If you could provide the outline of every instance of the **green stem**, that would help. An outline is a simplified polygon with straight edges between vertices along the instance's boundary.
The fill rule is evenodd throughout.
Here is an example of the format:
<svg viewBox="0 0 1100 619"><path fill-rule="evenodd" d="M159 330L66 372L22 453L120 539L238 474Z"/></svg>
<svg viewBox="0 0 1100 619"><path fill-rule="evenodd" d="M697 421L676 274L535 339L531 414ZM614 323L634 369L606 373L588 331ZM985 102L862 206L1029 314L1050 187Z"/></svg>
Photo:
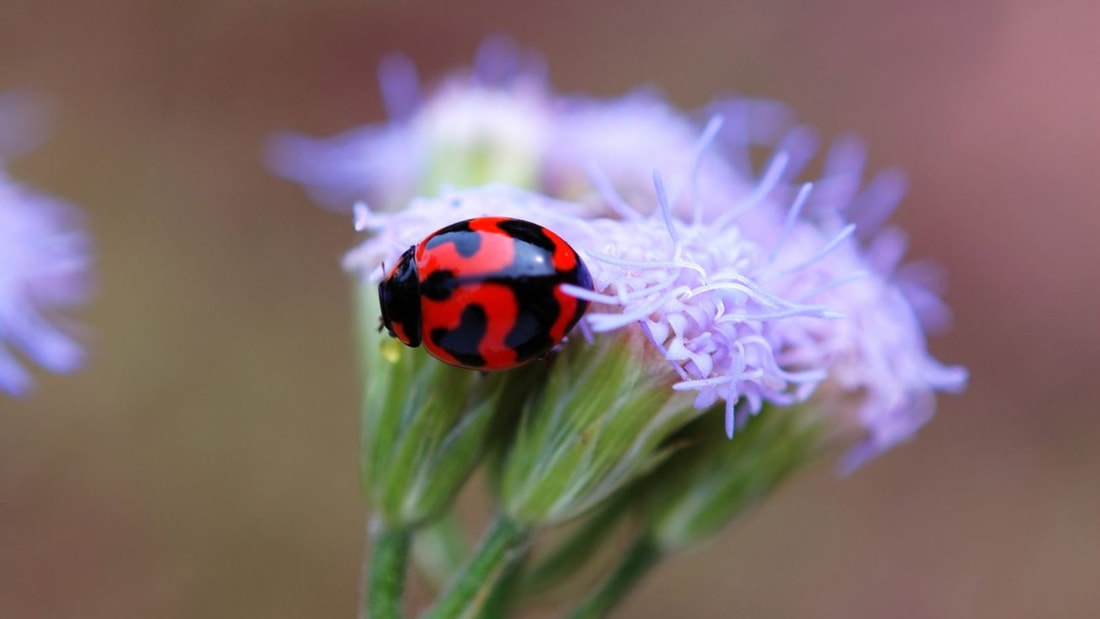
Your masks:
<svg viewBox="0 0 1100 619"><path fill-rule="evenodd" d="M510 612L515 603L520 587L523 568L508 570L499 580L493 589L488 600L484 606L480 619L505 619L510 616Z"/></svg>
<svg viewBox="0 0 1100 619"><path fill-rule="evenodd" d="M463 563L470 554L470 545L453 511L449 511L443 515L419 528L416 532L413 542L412 555L415 566L420 574L434 591L441 591L454 574L458 573Z"/></svg>
<svg viewBox="0 0 1100 619"><path fill-rule="evenodd" d="M480 546L432 607L423 615L423 619L470 619L483 616L498 583L517 567L525 552L530 532L525 528L501 516L493 524Z"/></svg>
<svg viewBox="0 0 1100 619"><path fill-rule="evenodd" d="M525 570L522 586L522 593L526 596L536 596L547 592L583 572L588 565L590 560L602 546L602 542L607 538L632 503L628 498L628 493L622 493L612 500L611 504L599 510L586 520L548 555Z"/></svg>
<svg viewBox="0 0 1100 619"><path fill-rule="evenodd" d="M402 615L402 598L411 534L404 530L389 530L373 534L373 547L369 558L368 581L364 588L365 598L362 605L365 610L365 619L400 619Z"/></svg>
<svg viewBox="0 0 1100 619"><path fill-rule="evenodd" d="M603 618L620 603L648 571L652 567L663 557L658 545L646 535L638 538L611 575L599 584L597 588L568 615L568 619L596 619Z"/></svg>

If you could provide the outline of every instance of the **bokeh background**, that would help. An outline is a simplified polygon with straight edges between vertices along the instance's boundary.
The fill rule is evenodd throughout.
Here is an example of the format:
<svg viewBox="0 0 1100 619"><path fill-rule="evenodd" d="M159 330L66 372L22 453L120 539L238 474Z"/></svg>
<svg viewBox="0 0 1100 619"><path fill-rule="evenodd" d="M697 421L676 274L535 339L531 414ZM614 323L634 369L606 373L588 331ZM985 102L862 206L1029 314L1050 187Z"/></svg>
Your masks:
<svg viewBox="0 0 1100 619"><path fill-rule="evenodd" d="M946 3L753 1L740 3L565 0L543 3L335 0L243 0L47 2L0 0L0 89L33 89L54 103L53 136L42 148L12 164L15 176L85 207L98 244L99 297L84 313L92 361L74 377L43 376L38 394L26 401L0 400L0 618L351 617L355 612L364 518L356 481L356 381L351 369L349 293L337 260L354 239L348 220L313 207L299 189L266 173L258 154L267 133L286 128L322 135L383 117L373 74L381 54L402 49L430 76L469 59L482 36L503 31L546 53L557 89L611 96L649 82L686 108L728 90L785 101L829 136L856 130L870 144L872 169L896 163L909 171L912 188L898 216L912 234L913 255L938 257L952 273L956 329L932 346L942 360L969 365L973 382L964 396L943 398L938 415L918 439L843 480L824 469L797 480L718 542L662 565L619 613L620 617L1011 618L1100 616L1100 284L1100 69L1100 4L1083 0Z"/></svg>

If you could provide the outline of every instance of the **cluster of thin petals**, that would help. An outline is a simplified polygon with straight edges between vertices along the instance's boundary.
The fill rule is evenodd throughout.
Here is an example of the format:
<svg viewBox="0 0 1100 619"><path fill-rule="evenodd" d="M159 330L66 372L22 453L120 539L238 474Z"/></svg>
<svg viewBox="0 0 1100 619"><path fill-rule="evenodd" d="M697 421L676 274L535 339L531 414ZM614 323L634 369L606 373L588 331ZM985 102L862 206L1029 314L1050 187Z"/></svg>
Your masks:
<svg viewBox="0 0 1100 619"><path fill-rule="evenodd" d="M785 406L807 402L840 422L857 427L865 438L845 460L852 467L912 435L933 413L936 392L962 389L966 370L942 365L927 352L926 333L943 327L949 319L936 269L925 263L904 264L905 236L887 222L904 192L904 176L891 170L863 182L863 147L854 139L839 140L826 154L822 175L812 183L800 181L819 144L812 130L794 125L783 105L729 97L710 106L705 125L644 90L613 100L551 96L542 64L494 40L471 73L445 81L434 96L425 98L409 62L389 59L383 70L383 84L393 121L322 141L283 137L274 152L277 170L326 198L355 202L356 227L369 237L346 257L346 268L375 282L400 254L429 233L452 222L479 216L506 216L529 220L554 230L578 251L593 274L595 289L569 288L568 292L593 303L580 328L587 335L634 328L648 339L678 376L669 389L694 391L698 409L722 404L727 434L766 405ZM414 198L416 178L439 139L514 148L534 167L533 186L523 190L502 186L447 190ZM464 117L461 136L441 124ZM762 145L769 151L762 165L753 166Z"/></svg>

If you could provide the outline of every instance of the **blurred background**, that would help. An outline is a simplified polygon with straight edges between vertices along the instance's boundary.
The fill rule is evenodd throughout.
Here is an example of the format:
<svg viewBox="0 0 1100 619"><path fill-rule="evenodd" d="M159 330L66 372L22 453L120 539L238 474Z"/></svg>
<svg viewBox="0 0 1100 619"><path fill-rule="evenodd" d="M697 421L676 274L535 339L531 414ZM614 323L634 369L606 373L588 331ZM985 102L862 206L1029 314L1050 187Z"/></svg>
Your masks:
<svg viewBox="0 0 1100 619"><path fill-rule="evenodd" d="M955 329L932 345L939 358L971 367L972 385L963 396L942 398L937 418L912 442L843 480L824 469L799 479L713 545L663 564L618 614L622 617L1008 618L1100 616L1100 289L1095 276L1100 262L1100 37L1100 4L1087 1L928 3L750 1L741 3L565 0L538 5L498 0L464 4L460 12L429 1L283 0L37 2L0 0L0 89L36 90L55 104L52 139L12 165L13 176L84 207L98 243L99 294L81 316L89 326L90 364L76 376L41 376L38 393L24 402L0 398L0 618L217 617L353 617L365 519L356 480L356 380L352 373L348 286L337 262L355 238L348 220L315 208L298 188L267 173L259 157L264 136L282 128L323 135L383 118L374 76L380 55L398 49L412 56L426 77L468 62L482 36L503 31L546 54L557 90L610 96L649 82L689 109L726 90L785 101L828 136L857 131L870 146L872 169L895 164L909 171L912 188L898 215L911 234L914 256L936 256L951 272Z"/></svg>

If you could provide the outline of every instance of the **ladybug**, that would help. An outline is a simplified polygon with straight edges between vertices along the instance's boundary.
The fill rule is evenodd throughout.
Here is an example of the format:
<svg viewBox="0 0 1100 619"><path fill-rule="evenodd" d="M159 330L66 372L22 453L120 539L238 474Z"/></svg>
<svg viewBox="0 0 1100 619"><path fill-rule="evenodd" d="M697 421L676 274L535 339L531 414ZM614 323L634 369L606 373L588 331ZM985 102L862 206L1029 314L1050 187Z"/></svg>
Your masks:
<svg viewBox="0 0 1100 619"><path fill-rule="evenodd" d="M527 221L502 217L480 217L451 224L435 232L404 252L379 286L382 326L405 345L417 348L422 342L429 353L449 365L478 370L506 370L544 356L578 323L589 304L560 290L563 283L593 290L590 273L573 248L551 230Z"/></svg>

